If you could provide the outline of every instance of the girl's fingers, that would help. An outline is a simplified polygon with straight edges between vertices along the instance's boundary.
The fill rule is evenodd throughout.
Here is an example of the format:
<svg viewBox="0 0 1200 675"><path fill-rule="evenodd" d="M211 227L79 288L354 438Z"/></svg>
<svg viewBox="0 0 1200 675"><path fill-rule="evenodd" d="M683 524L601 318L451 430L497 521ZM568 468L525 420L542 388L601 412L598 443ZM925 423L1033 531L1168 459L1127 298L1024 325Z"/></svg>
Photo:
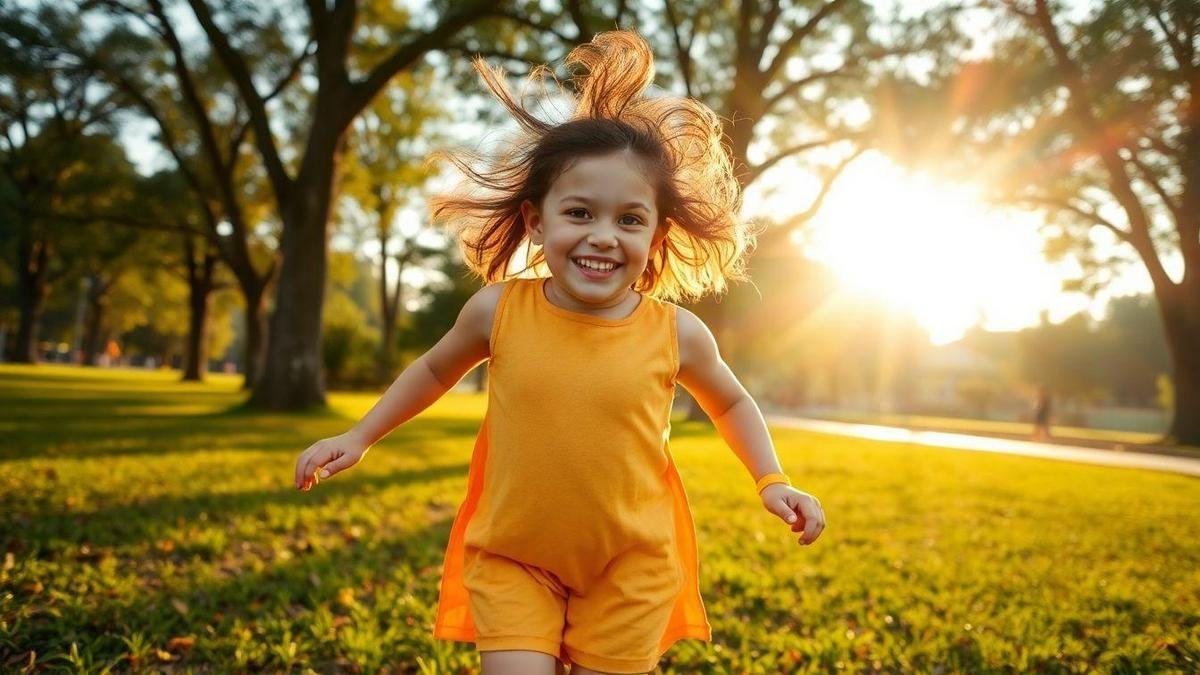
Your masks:
<svg viewBox="0 0 1200 675"><path fill-rule="evenodd" d="M328 461L327 452L323 452L314 445L303 453L297 464L296 485L298 489L307 490L317 483L318 479L315 474L320 465Z"/></svg>
<svg viewBox="0 0 1200 675"><path fill-rule="evenodd" d="M295 468L294 484L297 489L302 488L305 481L305 467L309 453L306 449L297 460Z"/></svg>
<svg viewBox="0 0 1200 675"><path fill-rule="evenodd" d="M346 454L329 462L322 467L318 467L317 473L320 478L327 478L338 473L347 467Z"/></svg>
<svg viewBox="0 0 1200 675"><path fill-rule="evenodd" d="M825 526L825 519L823 511L819 505L815 505L810 511L803 520L803 533L798 542L802 545L810 544L819 537ZM794 524L793 531L796 531L797 527Z"/></svg>
<svg viewBox="0 0 1200 675"><path fill-rule="evenodd" d="M786 522L794 523L800 520L798 513L786 500L779 500L768 509L781 519Z"/></svg>
<svg viewBox="0 0 1200 675"><path fill-rule="evenodd" d="M311 449L303 455L298 468L300 487L306 490L310 485L313 472L312 463L314 454Z"/></svg>

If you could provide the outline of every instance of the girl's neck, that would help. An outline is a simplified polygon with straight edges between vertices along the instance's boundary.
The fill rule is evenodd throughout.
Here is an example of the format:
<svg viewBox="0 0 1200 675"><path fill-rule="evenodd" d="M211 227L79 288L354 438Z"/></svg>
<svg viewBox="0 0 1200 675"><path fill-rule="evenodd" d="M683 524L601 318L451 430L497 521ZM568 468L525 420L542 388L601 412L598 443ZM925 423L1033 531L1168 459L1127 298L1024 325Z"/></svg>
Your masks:
<svg viewBox="0 0 1200 675"><path fill-rule="evenodd" d="M634 312L643 300L641 294L628 288L618 299L606 304L584 303L562 291L554 281L553 277L549 277L545 282L545 295L548 301L562 309L579 313L595 316L599 318L620 320L626 318ZM630 298L635 299L630 307Z"/></svg>

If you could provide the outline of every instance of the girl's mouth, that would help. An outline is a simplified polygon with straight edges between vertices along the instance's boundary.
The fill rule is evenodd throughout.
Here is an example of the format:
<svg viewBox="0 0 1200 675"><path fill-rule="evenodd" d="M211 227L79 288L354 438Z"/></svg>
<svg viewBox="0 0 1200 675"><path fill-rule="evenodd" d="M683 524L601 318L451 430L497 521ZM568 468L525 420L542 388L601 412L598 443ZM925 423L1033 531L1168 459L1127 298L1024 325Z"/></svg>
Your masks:
<svg viewBox="0 0 1200 675"><path fill-rule="evenodd" d="M577 259L571 258L572 262L584 277L591 280L603 280L608 278L615 274L616 270L620 268L621 264L615 264L610 270L600 270L589 268L584 265Z"/></svg>

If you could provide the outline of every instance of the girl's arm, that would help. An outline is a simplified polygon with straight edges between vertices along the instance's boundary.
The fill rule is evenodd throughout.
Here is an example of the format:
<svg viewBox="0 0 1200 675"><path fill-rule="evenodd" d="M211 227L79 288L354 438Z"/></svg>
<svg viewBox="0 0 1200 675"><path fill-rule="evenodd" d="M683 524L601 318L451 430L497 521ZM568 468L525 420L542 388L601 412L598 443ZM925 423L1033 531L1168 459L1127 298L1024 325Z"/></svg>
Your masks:
<svg viewBox="0 0 1200 675"><path fill-rule="evenodd" d="M771 473L783 473L764 419L756 403L720 356L716 341L708 327L690 311L677 307L677 328L679 347L679 372L676 379L689 392L712 421L722 437L746 467L755 482ZM766 508L792 525L793 532L804 529L800 544L812 543L824 528L824 514L817 499L782 482L767 484L759 493Z"/></svg>
<svg viewBox="0 0 1200 675"><path fill-rule="evenodd" d="M295 484L298 489L307 490L317 483L317 471L321 469L320 477L325 478L356 464L369 448L393 430L437 401L467 373L490 355L490 334L496 305L502 285L494 283L479 290L467 300L452 327L435 345L408 366L360 421L340 436L319 440L303 452L296 464Z"/></svg>

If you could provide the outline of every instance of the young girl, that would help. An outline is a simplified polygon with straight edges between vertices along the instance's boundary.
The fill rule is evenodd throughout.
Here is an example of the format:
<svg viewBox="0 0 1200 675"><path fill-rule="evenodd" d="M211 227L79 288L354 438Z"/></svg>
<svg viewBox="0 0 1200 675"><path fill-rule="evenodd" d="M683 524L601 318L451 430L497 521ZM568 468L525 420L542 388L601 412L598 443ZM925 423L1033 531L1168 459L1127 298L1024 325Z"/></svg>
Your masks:
<svg viewBox="0 0 1200 675"><path fill-rule="evenodd" d="M726 280L743 278L742 257L756 237L737 216L741 196L721 144L721 123L712 111L692 99L642 97L653 76L653 59L646 43L632 32L603 33L570 53L566 64L586 70L576 77L576 108L570 119L557 125L540 121L513 99L501 75L476 58L475 69L522 126L524 135L482 172L458 157L449 157L468 177L467 187L432 200L434 217L456 225L459 245L472 269L489 283L466 302L454 326L436 345L409 366L358 424L344 434L312 444L297 460L294 483L301 491L358 463L374 443L433 403L483 360L488 361L488 405L469 467L467 493L453 524L445 556L433 636L476 643L484 673L561 673L568 663L572 673L647 673L679 638L712 639L701 597L695 531L684 490L669 450L670 413L677 383L689 390L747 469L766 510L790 524L802 544L813 543L825 526L818 499L793 488L782 471L758 407L722 360L712 334L694 314L669 301L723 291ZM525 268L510 276L509 264L523 244L534 252ZM539 66L529 82L546 74Z"/></svg>

